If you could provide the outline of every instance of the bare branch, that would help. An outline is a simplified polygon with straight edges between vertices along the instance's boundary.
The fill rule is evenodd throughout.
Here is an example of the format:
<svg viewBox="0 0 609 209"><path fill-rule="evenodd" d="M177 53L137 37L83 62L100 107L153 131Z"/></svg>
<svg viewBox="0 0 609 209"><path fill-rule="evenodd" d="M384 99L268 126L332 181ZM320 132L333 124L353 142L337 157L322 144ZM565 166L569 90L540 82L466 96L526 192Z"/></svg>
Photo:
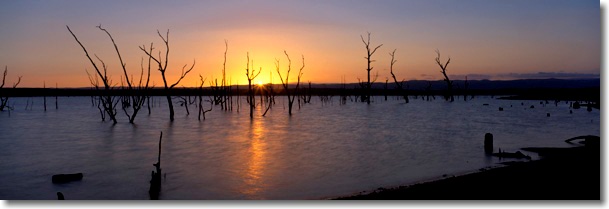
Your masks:
<svg viewBox="0 0 609 209"><path fill-rule="evenodd" d="M303 74L302 71L304 69L305 65L305 60L304 55L300 55L302 56L302 66L299 70L297 83L296 88L297 90L299 87L300 81Z"/></svg>
<svg viewBox="0 0 609 209"><path fill-rule="evenodd" d="M281 81L283 86L286 87L287 87L287 84L285 83L281 74L280 67L280 60L278 59L274 59L276 60L275 64L276 68L276 70L280 78L280 82ZM286 83L287 81L289 79L286 79Z"/></svg>
<svg viewBox="0 0 609 209"><path fill-rule="evenodd" d="M121 55L117 45L116 44L111 34L105 29L101 27L101 23L100 25L96 27L103 31L108 35L111 40L113 44L119 59L119 61L123 70L125 77L126 82L131 90L132 86L132 85L129 79L129 77L126 70L126 64L124 63Z"/></svg>
<svg viewBox="0 0 609 209"><path fill-rule="evenodd" d="M21 81L22 77L23 76L19 76L18 79L18 81L17 82L13 84L13 88L16 88Z"/></svg>
<svg viewBox="0 0 609 209"><path fill-rule="evenodd" d="M437 56L435 60L436 60L437 64L441 67L442 71L442 73L445 73L445 71L447 67L450 62L450 56L448 59L446 63L444 64L443 65L440 59L440 54L439 50L436 49Z"/></svg>
<svg viewBox="0 0 609 209"><path fill-rule="evenodd" d="M86 68L85 70L88 76L90 82L92 86L96 87L97 90L98 87L98 78L96 75L95 77L90 74ZM95 78L95 81L92 79Z"/></svg>
<svg viewBox="0 0 609 209"><path fill-rule="evenodd" d="M381 44L375 48L370 54L371 55L373 55L377 50L379 48L384 45L382 44Z"/></svg>
<svg viewBox="0 0 609 209"><path fill-rule="evenodd" d="M3 88L5 84L5 80L7 75L7 66L5 66L5 69L3 74L2 85L1 83L0 88Z"/></svg>
<svg viewBox="0 0 609 209"><path fill-rule="evenodd" d="M164 69L162 67L162 62L156 58L151 54L153 50L152 46L152 42L151 44L151 48L149 53L144 45L143 47L141 46L139 47L142 51L158 64L158 69L159 71L163 71ZM160 58L160 55L159 56Z"/></svg>
<svg viewBox="0 0 609 209"><path fill-rule="evenodd" d="M393 71L393 67L397 60L395 60L395 53L397 49L394 49L393 52L389 53L389 54L391 57L390 74L391 73L393 79L396 84L400 89L402 88L402 84L399 82L398 82L396 77Z"/></svg>
<svg viewBox="0 0 609 209"><path fill-rule="evenodd" d="M68 30L75 39L77 42L82 48L85 53L86 56L94 67L99 76L103 78L104 77L101 73L95 62L93 60L89 55L89 54L84 45L80 42L76 36L67 25L66 26ZM105 79L104 82L106 85Z"/></svg>
<svg viewBox="0 0 609 209"><path fill-rule="evenodd" d="M154 58L151 56L149 56L148 63L148 70L146 84L145 86L147 87L149 86L151 66L151 60ZM152 53L153 49L153 43L151 43L150 48L150 53L146 53L148 54Z"/></svg>
<svg viewBox="0 0 609 209"><path fill-rule="evenodd" d="M448 89L447 90L446 100L450 99L451 102L455 101L454 100L454 98L452 94L452 88L453 82L451 81L450 80L446 72L447 67L450 62L450 56L448 59L446 63L444 64L442 64L439 50L436 49L436 52L437 56L435 60L441 69L441 73L443 74L444 78L444 80L447 84Z"/></svg>
<svg viewBox="0 0 609 209"><path fill-rule="evenodd" d="M157 29L157 32L158 34L161 38L165 44L166 45L166 49L165 64L162 68L164 72L166 69L168 64L169 50L169 28L166 33L166 38L163 37Z"/></svg>
<svg viewBox="0 0 609 209"><path fill-rule="evenodd" d="M184 70L187 66L188 65L184 65L182 69L181 77L176 82L169 87L172 88L178 84L188 73L192 71L196 63L196 60L193 60L193 63L191 67L185 72Z"/></svg>

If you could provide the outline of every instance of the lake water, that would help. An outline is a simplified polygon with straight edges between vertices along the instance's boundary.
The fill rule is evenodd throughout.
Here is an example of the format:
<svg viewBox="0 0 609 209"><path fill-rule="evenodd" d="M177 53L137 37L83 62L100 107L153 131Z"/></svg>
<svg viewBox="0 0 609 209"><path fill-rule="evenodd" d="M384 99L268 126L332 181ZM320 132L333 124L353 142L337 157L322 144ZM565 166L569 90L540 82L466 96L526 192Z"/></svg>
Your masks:
<svg viewBox="0 0 609 209"><path fill-rule="evenodd" d="M565 139L582 135L600 135L600 112L596 109L590 112L583 108L569 113L569 104L564 103L541 105L539 101L511 101L480 97L470 101L445 102L439 99L431 102L413 98L408 105L391 97L385 102L383 97L375 97L372 104L348 102L342 106L336 96L330 103L323 103L317 97L299 109L296 103L291 118L287 113L286 97L278 97L276 104L264 118L262 107L255 110L255 118L251 120L243 97L239 113L236 104L232 112L226 112L217 107L206 115L206 120L198 121L195 106L190 107L191 114L187 116L184 107L176 106L176 119L170 123L165 98L155 97L151 116L144 107L135 121L135 125L129 124L123 112L119 112L119 123L101 122L97 108L91 105L90 97L59 97L59 110L54 108L54 98L48 98L48 111L43 111L42 98L10 98L15 110L0 113L0 199L56 199L56 192L60 191L69 199L147 199L151 172L157 159L159 135L163 131L161 166L164 174L160 199L313 199L328 198L437 178L443 175L470 172L511 160L485 156L483 145L485 133L493 133L495 150L516 151L520 148L533 146L568 147ZM84 172L83 180L64 184L53 184L50 177L55 174ZM26 102L34 105L26 111Z"/></svg>

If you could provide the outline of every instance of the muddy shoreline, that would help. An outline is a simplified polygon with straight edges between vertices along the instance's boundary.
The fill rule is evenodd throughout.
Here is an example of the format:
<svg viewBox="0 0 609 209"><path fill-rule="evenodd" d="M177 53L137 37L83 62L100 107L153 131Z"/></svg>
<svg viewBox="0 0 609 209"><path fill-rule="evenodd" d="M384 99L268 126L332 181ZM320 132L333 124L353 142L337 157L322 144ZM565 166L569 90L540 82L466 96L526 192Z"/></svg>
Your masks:
<svg viewBox="0 0 609 209"><path fill-rule="evenodd" d="M600 146L582 146L570 148L522 148L526 150L538 153L541 159L531 161L510 163L506 166L502 166L489 169L481 169L481 171L468 174L445 178L433 181L392 188L380 188L372 192L342 197L332 198L338 200L601 200L601 151Z"/></svg>

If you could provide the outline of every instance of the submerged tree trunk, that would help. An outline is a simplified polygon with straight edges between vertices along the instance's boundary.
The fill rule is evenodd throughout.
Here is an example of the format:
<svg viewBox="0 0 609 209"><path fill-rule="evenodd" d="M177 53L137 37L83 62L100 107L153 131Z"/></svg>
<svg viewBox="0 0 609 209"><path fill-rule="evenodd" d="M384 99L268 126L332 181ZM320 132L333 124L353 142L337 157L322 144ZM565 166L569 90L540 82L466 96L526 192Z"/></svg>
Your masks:
<svg viewBox="0 0 609 209"><path fill-rule="evenodd" d="M364 36L360 36L362 41L365 45L367 52L367 57L365 57L367 60L367 80L365 92L365 100L369 105L371 101L371 86L372 86L370 73L373 68L372 66L371 68L371 63L375 60L371 60L371 56L375 53L377 49L381 47L384 44L381 44L377 46L373 49L370 48L370 37L371 33L369 31L368 33L368 38L366 42L363 37Z"/></svg>
<svg viewBox="0 0 609 209"><path fill-rule="evenodd" d="M185 70L188 65L183 65L180 78L174 83L168 86L167 80L165 74L168 66L169 50L169 31L168 29L165 37L160 34L160 31L157 30L157 33L164 43L166 48L164 60L164 64L162 61L163 60L159 53L159 57L157 58L152 55L152 46L149 53L145 46L138 47L151 59L155 61L158 65L158 69L161 73L165 90L170 116L170 121L174 122L174 110L170 92L171 94L170 90L174 88L188 73L192 71L196 63L193 59L193 63L189 69Z"/></svg>

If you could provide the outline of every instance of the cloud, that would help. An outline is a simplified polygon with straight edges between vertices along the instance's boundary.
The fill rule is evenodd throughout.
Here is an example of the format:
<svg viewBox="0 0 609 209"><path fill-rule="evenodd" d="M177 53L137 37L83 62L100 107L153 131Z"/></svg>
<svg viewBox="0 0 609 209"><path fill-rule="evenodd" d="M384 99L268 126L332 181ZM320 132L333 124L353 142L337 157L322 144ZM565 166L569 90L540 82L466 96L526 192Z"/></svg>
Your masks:
<svg viewBox="0 0 609 209"><path fill-rule="evenodd" d="M586 73L575 73L555 72L540 72L536 73L516 73L498 74L496 77L500 79L548 79L552 78L559 79L595 79L600 78L600 74Z"/></svg>
<svg viewBox="0 0 609 209"><path fill-rule="evenodd" d="M433 75L424 74L420 74L420 78L424 80L436 80L439 78Z"/></svg>
<svg viewBox="0 0 609 209"><path fill-rule="evenodd" d="M466 76L468 80L509 80L532 79L595 79L599 79L601 74L589 73L579 73L557 72L538 72L536 73L514 73L492 74L449 74L450 80L465 80ZM423 79L432 80L440 78L432 75L422 74L420 75Z"/></svg>
<svg viewBox="0 0 609 209"><path fill-rule="evenodd" d="M489 74L459 74L455 75L449 75L450 78L454 80L465 80L466 76L468 80L488 80L493 78L493 76Z"/></svg>

